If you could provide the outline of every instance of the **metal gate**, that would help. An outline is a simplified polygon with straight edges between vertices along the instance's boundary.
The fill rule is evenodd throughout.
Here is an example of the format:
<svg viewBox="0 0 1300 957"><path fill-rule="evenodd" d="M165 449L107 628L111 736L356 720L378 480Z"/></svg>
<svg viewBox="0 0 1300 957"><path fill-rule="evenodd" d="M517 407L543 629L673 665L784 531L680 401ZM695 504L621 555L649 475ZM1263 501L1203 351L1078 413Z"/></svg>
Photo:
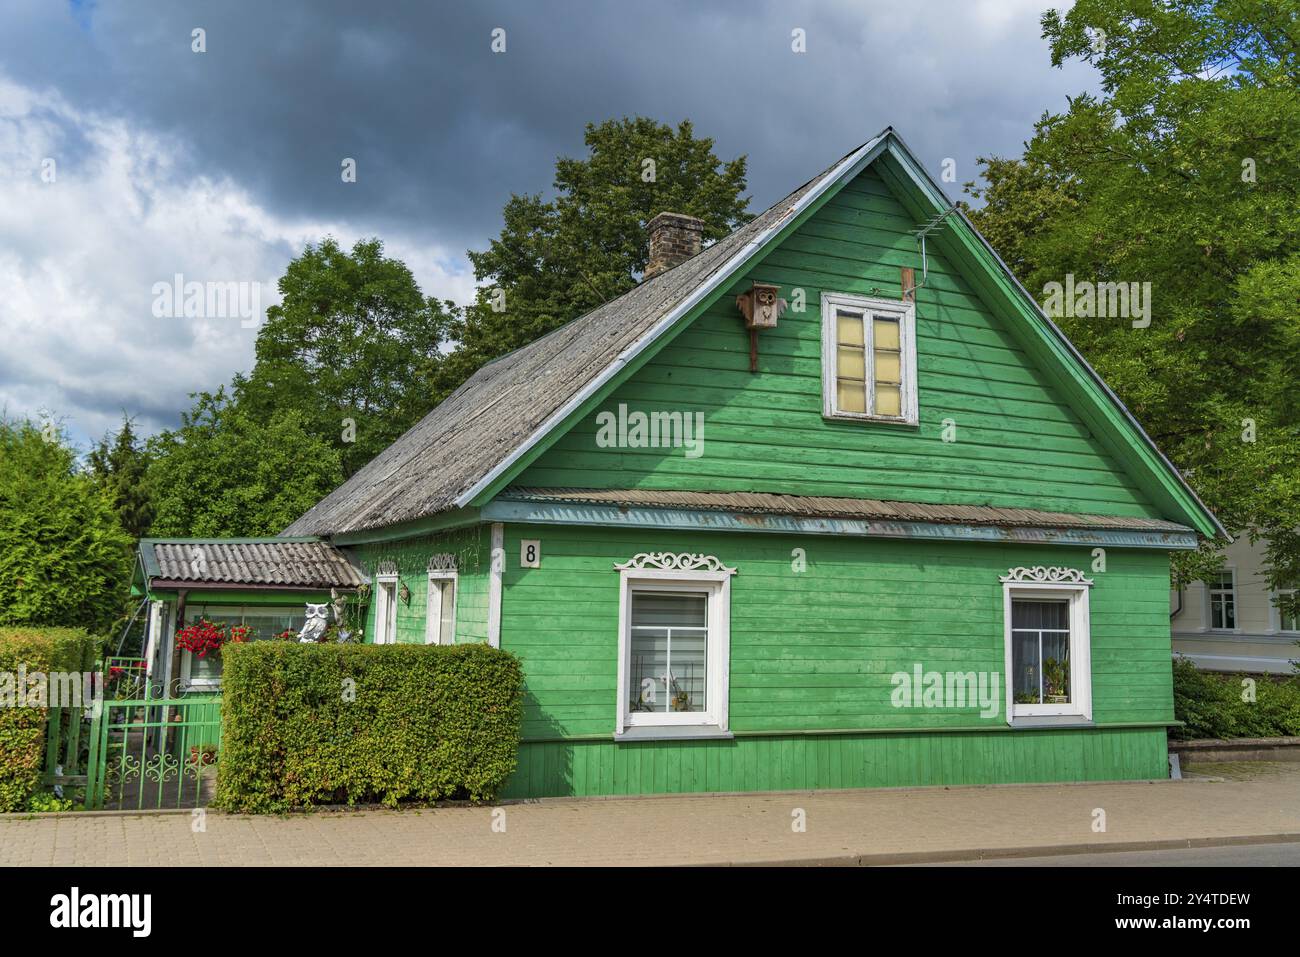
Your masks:
<svg viewBox="0 0 1300 957"><path fill-rule="evenodd" d="M219 694L190 695L174 698L152 697L150 684L145 681L142 697L95 702L92 712L85 805L87 809L143 809L201 807L209 803L215 788L216 765L219 758L221 723Z"/></svg>

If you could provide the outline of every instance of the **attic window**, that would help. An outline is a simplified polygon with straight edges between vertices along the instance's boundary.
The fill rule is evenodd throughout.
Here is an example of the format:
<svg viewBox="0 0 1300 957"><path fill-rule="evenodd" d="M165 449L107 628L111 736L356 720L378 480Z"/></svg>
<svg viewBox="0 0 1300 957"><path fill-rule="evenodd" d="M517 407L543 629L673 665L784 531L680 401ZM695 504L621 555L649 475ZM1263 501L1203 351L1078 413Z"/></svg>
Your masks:
<svg viewBox="0 0 1300 957"><path fill-rule="evenodd" d="M822 298L824 415L831 418L878 421L916 425L918 420L914 323L914 306L911 302L877 299L838 293L823 293Z"/></svg>

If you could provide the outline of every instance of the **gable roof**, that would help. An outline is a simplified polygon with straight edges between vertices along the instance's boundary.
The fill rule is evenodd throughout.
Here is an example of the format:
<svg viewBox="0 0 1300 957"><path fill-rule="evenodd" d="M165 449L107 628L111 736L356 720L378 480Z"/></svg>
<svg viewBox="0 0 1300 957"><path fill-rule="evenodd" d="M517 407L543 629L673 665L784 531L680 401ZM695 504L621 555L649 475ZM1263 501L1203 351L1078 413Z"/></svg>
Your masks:
<svg viewBox="0 0 1300 957"><path fill-rule="evenodd" d="M387 527L480 503L502 487L588 402L615 384L618 376L649 356L681 320L722 293L727 283L812 211L886 152L901 162L931 207L948 208L946 197L890 127L885 129L755 218L694 257L520 349L483 366L455 392L394 443L284 530L282 535L337 535ZM1147 453L1132 457L1171 493L1165 497L1179 505L1177 516L1206 534L1227 534L1123 405L1037 305L963 215L958 224L973 233L1012 288L1065 349L1064 362L1076 363L1133 441Z"/></svg>
<svg viewBox="0 0 1300 957"><path fill-rule="evenodd" d="M341 550L328 543L312 539L269 538L212 540L190 539L141 539L139 553L146 577L152 585L236 585L256 587L324 589L332 587L353 588L363 585L366 579Z"/></svg>

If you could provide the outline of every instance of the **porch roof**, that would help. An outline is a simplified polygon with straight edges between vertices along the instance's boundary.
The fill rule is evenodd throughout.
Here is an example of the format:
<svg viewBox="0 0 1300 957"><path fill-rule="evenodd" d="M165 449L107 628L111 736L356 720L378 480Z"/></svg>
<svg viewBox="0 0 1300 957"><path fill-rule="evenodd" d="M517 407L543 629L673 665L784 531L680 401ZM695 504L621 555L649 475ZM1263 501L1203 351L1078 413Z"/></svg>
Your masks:
<svg viewBox="0 0 1300 957"><path fill-rule="evenodd" d="M365 576L341 549L314 538L276 538L204 539L142 539L139 545L139 554L146 578L154 585L272 588L355 588L365 583Z"/></svg>

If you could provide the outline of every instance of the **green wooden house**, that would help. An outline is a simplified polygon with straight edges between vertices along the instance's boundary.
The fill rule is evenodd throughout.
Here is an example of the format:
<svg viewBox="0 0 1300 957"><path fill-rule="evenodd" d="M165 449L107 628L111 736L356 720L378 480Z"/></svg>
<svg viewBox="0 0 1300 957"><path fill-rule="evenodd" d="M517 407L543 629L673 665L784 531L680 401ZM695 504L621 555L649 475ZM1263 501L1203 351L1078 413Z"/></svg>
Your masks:
<svg viewBox="0 0 1300 957"><path fill-rule="evenodd" d="M1172 719L1168 554L1224 531L1105 384L1040 309L892 130L888 128L722 241L700 251L699 222L669 212L652 221L648 275L634 290L486 367L383 453L283 532L345 547L371 588L367 642L491 642L520 656L526 675L525 742L506 796L591 795L1166 777L1166 730Z"/></svg>

